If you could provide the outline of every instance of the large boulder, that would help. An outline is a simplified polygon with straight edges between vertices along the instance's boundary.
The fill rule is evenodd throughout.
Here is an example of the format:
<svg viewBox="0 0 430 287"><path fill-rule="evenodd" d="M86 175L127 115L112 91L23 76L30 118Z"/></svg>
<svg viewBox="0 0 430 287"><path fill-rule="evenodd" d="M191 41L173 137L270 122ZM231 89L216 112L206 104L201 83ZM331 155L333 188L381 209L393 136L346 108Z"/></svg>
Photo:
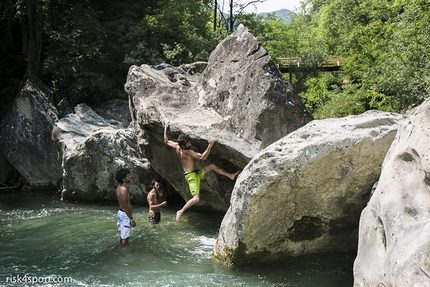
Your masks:
<svg viewBox="0 0 430 287"><path fill-rule="evenodd" d="M94 112L90 107L85 104L78 104L74 109L74 113L69 113L63 118L56 123L52 130L52 136L56 143L59 143L63 156L77 148L77 145L83 141L94 132L104 127L109 127L111 126L109 122Z"/></svg>
<svg viewBox="0 0 430 287"><path fill-rule="evenodd" d="M0 126L0 148L1 152L7 160L22 176L33 190L57 190L62 173L60 168L61 164L60 150L51 138L51 131L58 119L58 112L54 105L52 93L41 81L29 73L8 114L4 118Z"/></svg>
<svg viewBox="0 0 430 287"><path fill-rule="evenodd" d="M287 82L267 52L256 39L244 26L240 25L236 31L221 42L211 54L208 61L208 65L199 80L197 87L199 104L211 108L225 120L232 131L247 140L257 145L260 150L293 131L301 127L313 119L311 115L299 98L294 92L291 84Z"/></svg>
<svg viewBox="0 0 430 287"><path fill-rule="evenodd" d="M146 194L151 188L151 180L157 176L150 166L149 162L141 152L133 130L121 128L96 114L93 110L84 104L75 106L75 112L67 115L57 123L53 131L53 137L61 148L63 152L63 198L67 200L116 201L115 188L118 184L115 179L116 170L123 168L129 168L133 179L129 186L133 202L146 202Z"/></svg>
<svg viewBox="0 0 430 287"><path fill-rule="evenodd" d="M421 106L409 112L405 121L400 127L396 137L385 159L378 184L367 206L362 212L360 220L358 251L354 264L354 286L430 286L430 244L430 132L430 102L428 98Z"/></svg>
<svg viewBox="0 0 430 287"><path fill-rule="evenodd" d="M373 185L378 180L383 160L395 136L399 122L403 119L402 115L372 111L360 115L337 119L315 120L274 143L253 158L239 176L232 194L230 206L222 222L217 240L213 252L214 259L225 265L242 265L251 264L255 261L268 262L310 254L355 251L357 246L358 224L360 213L366 204Z"/></svg>
<svg viewBox="0 0 430 287"><path fill-rule="evenodd" d="M244 167L252 157L269 144L312 120L312 116L298 97L294 94L291 86L283 77L267 52L245 27L240 25L238 29L219 44L210 57L208 63L201 62L174 67L167 65L160 67L152 67L148 65L134 66L130 67L125 88L129 95L133 121L131 125L136 132L141 147L145 152L154 169L176 189L184 199L188 200L191 196L187 185L182 174L183 170L175 153L163 141L163 129L166 122L171 122L170 139L176 140L180 133L190 134L193 145L197 151L203 152L210 138L216 139L216 143L206 163L198 162L197 167L213 162L230 173ZM200 201L195 207L202 207L223 213L228 209L233 182L210 172L202 183L202 196Z"/></svg>

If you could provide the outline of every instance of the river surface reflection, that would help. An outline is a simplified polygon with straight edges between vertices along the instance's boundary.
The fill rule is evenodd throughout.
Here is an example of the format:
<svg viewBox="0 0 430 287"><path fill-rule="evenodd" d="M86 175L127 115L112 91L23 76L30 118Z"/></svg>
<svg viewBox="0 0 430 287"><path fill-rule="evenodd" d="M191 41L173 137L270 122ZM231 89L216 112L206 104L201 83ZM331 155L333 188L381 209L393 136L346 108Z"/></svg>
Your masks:
<svg viewBox="0 0 430 287"><path fill-rule="evenodd" d="M284 264L268 267L228 268L219 265L211 259L212 249L215 243L222 217L194 212L189 209L183 216L180 224L176 224L174 218L176 209L172 207L162 208L161 223L153 229L147 222L147 206L133 206L133 211L137 226L133 229L128 247L117 246L116 216L117 206L97 204L62 202L57 195L14 193L15 194L0 194L0 286L188 286L299 286L303 287L346 286L353 286L352 271L354 255L331 256L314 259L310 261Z"/></svg>

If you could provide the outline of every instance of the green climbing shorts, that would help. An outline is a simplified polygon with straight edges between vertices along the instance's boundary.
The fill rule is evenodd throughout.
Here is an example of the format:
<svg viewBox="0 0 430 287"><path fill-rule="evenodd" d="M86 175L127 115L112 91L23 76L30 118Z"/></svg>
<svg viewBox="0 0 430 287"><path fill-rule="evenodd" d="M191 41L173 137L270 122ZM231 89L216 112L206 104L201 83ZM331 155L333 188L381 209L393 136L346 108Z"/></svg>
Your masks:
<svg viewBox="0 0 430 287"><path fill-rule="evenodd" d="M199 194L200 192L200 181L204 179L205 174L203 168L200 168L184 174L190 190L192 196Z"/></svg>

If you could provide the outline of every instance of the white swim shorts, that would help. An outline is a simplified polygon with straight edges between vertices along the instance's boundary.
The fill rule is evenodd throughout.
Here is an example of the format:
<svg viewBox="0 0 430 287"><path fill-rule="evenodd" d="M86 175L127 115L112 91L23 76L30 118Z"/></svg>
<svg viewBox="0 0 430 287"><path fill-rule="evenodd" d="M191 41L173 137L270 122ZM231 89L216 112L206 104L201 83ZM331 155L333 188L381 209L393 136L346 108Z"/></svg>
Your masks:
<svg viewBox="0 0 430 287"><path fill-rule="evenodd" d="M131 224L130 220L125 212L121 210L118 210L117 219L118 217L117 225L118 231L120 234L121 239L127 239L129 236L130 238L131 230Z"/></svg>

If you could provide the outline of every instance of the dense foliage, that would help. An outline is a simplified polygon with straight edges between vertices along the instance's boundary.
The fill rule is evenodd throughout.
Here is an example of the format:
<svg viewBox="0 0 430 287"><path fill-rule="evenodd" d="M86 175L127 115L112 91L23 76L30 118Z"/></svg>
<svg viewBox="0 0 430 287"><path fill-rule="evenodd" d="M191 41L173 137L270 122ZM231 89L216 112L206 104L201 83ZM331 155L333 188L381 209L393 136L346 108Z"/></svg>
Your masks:
<svg viewBox="0 0 430 287"><path fill-rule="evenodd" d="M419 104L428 96L430 89L429 53L430 49L430 3L426 0L305 0L300 10L288 16L288 20L271 14L265 16L241 13L244 5L234 5L233 19L220 8L229 8L232 2L225 0L134 0L110 1L88 0L0 0L1 41L0 46L0 108L4 109L16 95L19 83L27 72L35 73L54 91L58 101L65 96L73 104L84 102L94 107L111 98L125 96L123 86L128 69L132 65L168 63L174 65L207 60L210 53L220 41L230 33L231 27L243 23L259 40L273 58L300 57L310 63L308 69L296 69L291 75L285 74L316 118L337 117L353 114L358 114L370 109L403 112ZM317 63L333 55L342 57L342 70L335 72L322 72L317 69ZM219 11L214 10L215 2Z"/></svg>
<svg viewBox="0 0 430 287"><path fill-rule="evenodd" d="M316 118L337 117L361 113L370 109L376 109L401 113L419 104L428 97L430 90L429 84L430 76L429 63L430 43L430 2L423 0L402 1L398 0L330 0L308 0L302 4L302 9L287 24L269 19L267 25L273 29L267 42L262 37L262 42L275 57L281 55L270 50L280 50L272 45L279 45L279 39L286 39L282 42L284 52L283 57L326 58L331 55L343 56L342 72L321 73L295 72L295 87Z"/></svg>
<svg viewBox="0 0 430 287"><path fill-rule="evenodd" d="M65 96L72 104L84 102L94 107L111 98L126 96L123 88L130 65L148 64L153 65L165 62L174 65L196 61L206 61L213 48L226 34L214 32L210 25L212 12L211 0L142 0L134 1L126 0L109 2L97 0L0 0L2 10L1 19L2 34L1 49L1 89L2 99L9 100L16 95L19 81L24 77L28 58L24 50L30 40L27 27L31 21L25 16L29 13L26 8L31 5L37 8L30 17L38 22L35 26L41 36L42 48L40 52L40 63L33 65L31 71L39 76L55 93L58 101Z"/></svg>

